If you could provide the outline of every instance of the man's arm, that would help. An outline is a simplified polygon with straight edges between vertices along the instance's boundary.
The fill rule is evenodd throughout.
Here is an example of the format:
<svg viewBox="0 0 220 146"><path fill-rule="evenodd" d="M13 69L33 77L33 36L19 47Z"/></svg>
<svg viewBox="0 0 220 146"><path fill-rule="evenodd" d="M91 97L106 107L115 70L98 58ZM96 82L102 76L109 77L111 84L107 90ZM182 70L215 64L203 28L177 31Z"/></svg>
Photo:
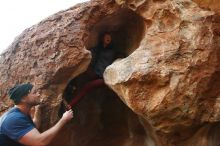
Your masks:
<svg viewBox="0 0 220 146"><path fill-rule="evenodd" d="M39 146L43 146L48 145L51 141L56 135L61 128L70 120L73 118L73 114L72 110L69 110L64 113L62 117L55 126L54 126L48 130L42 133L38 133L40 132L35 128L33 129L22 137L19 141L20 143L25 145L34 146L38 145Z"/></svg>
<svg viewBox="0 0 220 146"><path fill-rule="evenodd" d="M40 111L41 105L36 105L38 106L35 106L34 112L33 121L37 129L41 128L40 127L41 119L41 109Z"/></svg>

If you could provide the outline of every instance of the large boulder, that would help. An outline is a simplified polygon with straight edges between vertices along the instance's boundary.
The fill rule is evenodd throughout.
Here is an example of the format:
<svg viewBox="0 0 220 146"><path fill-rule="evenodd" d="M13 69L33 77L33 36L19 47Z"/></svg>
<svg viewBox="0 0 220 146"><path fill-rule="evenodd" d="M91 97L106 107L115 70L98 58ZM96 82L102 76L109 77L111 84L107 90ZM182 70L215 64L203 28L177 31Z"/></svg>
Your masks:
<svg viewBox="0 0 220 146"><path fill-rule="evenodd" d="M127 58L117 61L107 68L105 72L105 81L133 111L149 122L156 132L158 137L161 141L162 145L180 145L182 140L186 141L186 139L190 139L198 128L208 123L213 123L219 121L219 91L218 87L220 83L219 73L220 65L219 66L220 58L220 38L219 34L220 30L220 16L214 12L201 8L194 2L187 0L177 0L173 1L165 0L141 1L118 1L119 4L124 5L134 10L145 19L146 28L144 36L138 48L130 55ZM196 141L198 145L203 145L200 142L202 138ZM211 143L212 138L204 137ZM188 145L196 145L191 143L189 140ZM209 131L209 133L214 133L214 131ZM183 145L187 145L185 142ZM204 145L208 145L206 142Z"/></svg>
<svg viewBox="0 0 220 146"><path fill-rule="evenodd" d="M113 40L118 48L125 51L128 57L116 61L106 69L104 76L105 82L116 94L109 89L105 87L86 96L74 109L76 118L66 126L50 145L62 145L66 146L73 145L85 146L89 145L104 146L102 145L139 146L173 146L184 145L201 146L214 145L219 142L219 122L220 117L219 110L220 104L218 87L220 83L219 73L220 65L220 19L217 1L213 4L195 0L153 0L92 0L86 3L79 4L67 10L56 13L37 24L23 31L0 57L0 113L2 114L13 105L7 97L7 90L17 83L30 82L38 88L47 106L41 109L43 113L40 131L45 130L55 124L59 118L59 112L63 112L61 107L62 97L70 85L76 82L85 82L86 78L84 74L91 60L91 54L89 50L97 44L99 35L105 31L112 32Z"/></svg>

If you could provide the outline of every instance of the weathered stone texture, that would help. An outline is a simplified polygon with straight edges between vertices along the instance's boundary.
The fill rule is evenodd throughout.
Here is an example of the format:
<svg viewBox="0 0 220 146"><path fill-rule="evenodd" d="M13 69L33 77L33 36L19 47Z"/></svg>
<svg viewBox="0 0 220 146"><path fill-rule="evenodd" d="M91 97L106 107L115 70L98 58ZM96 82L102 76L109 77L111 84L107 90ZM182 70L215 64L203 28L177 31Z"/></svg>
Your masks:
<svg viewBox="0 0 220 146"><path fill-rule="evenodd" d="M107 14L112 13L115 9L111 2L105 2L105 7L100 3L94 1L93 3L86 3L75 6L65 11L62 11L45 19L38 24L24 30L22 34L18 36L5 52L1 54L0 67L1 68L0 77L1 82L0 85L0 96L3 101L7 103L6 92L10 87L17 83L26 82L30 82L36 85L42 92L48 100L56 102L57 98L53 97L59 93L62 93L69 80L84 71L89 63L91 58L90 52L85 47L85 41L89 34L90 30L94 24Z"/></svg>
<svg viewBox="0 0 220 146"><path fill-rule="evenodd" d="M174 1L164 0L162 1L118 1L119 4L125 5L137 11L146 20L146 29L144 37L140 45L137 50L125 59L116 62L107 68L105 74L105 81L135 113L137 113L146 119L155 129L162 141L162 145L177 145L181 143L181 139L189 138L193 133L192 129L200 126L206 122L215 122L220 120L218 109L219 105L219 90L218 88L219 82L220 40L219 34L220 28L220 16L211 11L201 9L198 5L191 1L187 0L176 0Z"/></svg>
<svg viewBox="0 0 220 146"><path fill-rule="evenodd" d="M207 9L217 12L219 15L220 13L220 1L218 0L192 0L195 2L201 7Z"/></svg>
<svg viewBox="0 0 220 146"><path fill-rule="evenodd" d="M8 89L16 83L31 82L41 91L42 97L48 106L43 109L44 114L41 129L45 130L52 125L59 119L58 112L62 100L59 95L63 93L65 88L71 80L86 70L92 56L88 50L97 40L97 34L110 26L111 30L117 32L122 28L130 39L128 48L125 48L128 56L115 62L106 69L104 76L106 84L115 91L120 98L134 113L125 108L117 99L103 103L103 99L86 99L79 108L83 111L78 115L87 121L73 123L68 124L51 145L80 145L85 146L90 144L99 145L108 145L101 143L97 144L94 133L103 138L98 130L103 124L100 120L100 113L118 112L113 105L118 104L117 108L122 115L125 125L119 120L120 116L116 114L112 115L121 127L117 127L116 124L109 124L124 135L113 141L106 136L102 141L112 142L107 144L129 146L139 145L147 146L156 145L173 146L184 145L199 146L213 145L219 139L212 139L211 135L219 135L217 130L220 117L219 111L220 103L219 87L220 83L220 28L219 1L214 1L168 0L94 0L78 5L49 17L37 24L27 29L17 37L8 49L0 56L0 113L5 112L12 104L8 99L6 93ZM138 19L134 21L140 23L144 22L144 26L132 24L131 27L138 26L140 27L127 32L130 17L124 17L124 21L119 21L117 15L107 16L114 13L119 14L124 11L127 15ZM114 34L118 41L123 35ZM140 122L145 132L140 130ZM202 137L207 142L201 143ZM108 96L107 92L101 96ZM133 10L131 15L128 9ZM103 118L109 119L108 115ZM118 11L123 8L127 10ZM139 19L136 15L142 16ZM102 19L105 22L99 23ZM100 95L96 92L95 96Z"/></svg>

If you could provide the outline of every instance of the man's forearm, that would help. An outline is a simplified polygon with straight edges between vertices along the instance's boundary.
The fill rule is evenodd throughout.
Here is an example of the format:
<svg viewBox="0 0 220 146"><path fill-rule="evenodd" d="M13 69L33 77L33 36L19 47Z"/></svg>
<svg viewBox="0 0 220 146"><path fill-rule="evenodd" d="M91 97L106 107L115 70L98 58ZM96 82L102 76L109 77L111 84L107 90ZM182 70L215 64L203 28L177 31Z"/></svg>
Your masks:
<svg viewBox="0 0 220 146"><path fill-rule="evenodd" d="M22 137L20 138L19 142L22 144L32 146L36 146L36 145L40 146L44 146L48 145L57 134L60 129L69 121L73 118L73 112L74 111L70 110L64 113L62 117L55 126L54 126L48 130L42 133L38 133L40 132L35 128L30 131Z"/></svg>
<svg viewBox="0 0 220 146"><path fill-rule="evenodd" d="M49 144L53 138L57 135L58 131L69 121L73 118L73 111L71 110L69 110L65 112L62 117L55 126L54 126L48 130L40 134L40 138L42 143L45 145Z"/></svg>
<svg viewBox="0 0 220 146"><path fill-rule="evenodd" d="M38 106L35 110L35 115L34 113L33 121L37 129L41 128L40 127L41 119L41 112Z"/></svg>
<svg viewBox="0 0 220 146"><path fill-rule="evenodd" d="M42 144L43 143L45 145L49 144L53 138L57 135L58 131L65 125L66 121L65 121L61 119L60 119L57 124L52 127L46 131L40 134L40 139Z"/></svg>

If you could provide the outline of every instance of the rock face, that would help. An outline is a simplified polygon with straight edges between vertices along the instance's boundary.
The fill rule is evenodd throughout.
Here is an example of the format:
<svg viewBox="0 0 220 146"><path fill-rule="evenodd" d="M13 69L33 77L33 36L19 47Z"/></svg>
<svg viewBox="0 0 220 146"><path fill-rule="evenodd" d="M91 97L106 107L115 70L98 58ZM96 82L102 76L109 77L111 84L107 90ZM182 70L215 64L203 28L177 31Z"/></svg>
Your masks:
<svg viewBox="0 0 220 146"><path fill-rule="evenodd" d="M83 83L86 79L83 75L92 59L89 49L96 45L100 34L106 31L111 32L116 47L126 52L127 57L116 61L106 69L104 76L105 82L112 90L106 87L97 90L88 95L74 108L75 114L75 119L67 125L55 139L50 146L61 145L65 146L74 145L86 146L90 145L101 146L115 145L122 146L196 146L213 146L219 143L219 122L220 117L219 113L220 101L219 97L220 73L220 29L219 2L211 1L206 3L198 0L155 0L93 0L89 2L77 5L67 10L58 13L25 30L0 57L0 113L5 112L12 104L7 97L7 90L16 83L31 82L40 90L42 97L46 102L47 106L42 109L43 113L41 131L45 130L54 124L59 118L58 112L62 112L61 103L62 99L60 95L64 94L75 79Z"/></svg>
<svg viewBox="0 0 220 146"><path fill-rule="evenodd" d="M194 2L181 0L173 1L164 0L162 1L145 1L136 3L128 1L121 2L122 5L126 5L134 10L145 19L146 29L144 36L139 47L130 55L126 58L116 62L107 68L105 74L105 81L121 98L133 111L145 119L153 126L162 145L195 145L190 142L186 143L180 141L185 141L191 137L199 127L203 127L203 123L211 123L219 121L219 91L218 87L219 83L219 67L220 52L219 45L220 17L213 12L201 9ZM199 139L196 145L201 145ZM211 145L210 144L204 143L203 145Z"/></svg>
<svg viewBox="0 0 220 146"><path fill-rule="evenodd" d="M219 15L220 13L220 2L217 0L192 0L195 2L201 7L206 9L210 9L218 13Z"/></svg>

